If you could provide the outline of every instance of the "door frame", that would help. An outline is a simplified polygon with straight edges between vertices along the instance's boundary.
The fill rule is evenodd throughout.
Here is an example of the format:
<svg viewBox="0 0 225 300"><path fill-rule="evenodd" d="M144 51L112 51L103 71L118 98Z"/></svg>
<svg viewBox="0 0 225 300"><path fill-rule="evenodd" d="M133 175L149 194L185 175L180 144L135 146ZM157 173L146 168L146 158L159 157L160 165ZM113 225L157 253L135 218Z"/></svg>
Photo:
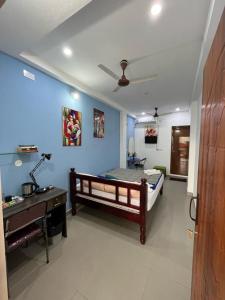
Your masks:
<svg viewBox="0 0 225 300"><path fill-rule="evenodd" d="M225 246L224 231L224 172L223 170L225 157L223 144L218 143L215 137L219 137L223 136L225 125L223 113L224 104L221 100L224 96L223 81L224 83L225 59L224 49L225 43L225 7L223 7L223 13L218 27L205 65L204 72L202 103L200 151L198 177L198 189L196 197L192 197L192 200L197 200L196 215L193 219L195 222L194 251L192 273L192 300L207 299L224 299L225 295L224 280L224 274L225 258L223 250ZM219 180L213 175L218 174ZM212 180L208 179L210 173ZM214 130L212 135L212 129Z"/></svg>
<svg viewBox="0 0 225 300"><path fill-rule="evenodd" d="M0 275L0 291L1 299L3 300L7 300L8 298L7 281L6 266L5 247L4 231L3 220L2 200L1 178L1 172L0 175Z"/></svg>

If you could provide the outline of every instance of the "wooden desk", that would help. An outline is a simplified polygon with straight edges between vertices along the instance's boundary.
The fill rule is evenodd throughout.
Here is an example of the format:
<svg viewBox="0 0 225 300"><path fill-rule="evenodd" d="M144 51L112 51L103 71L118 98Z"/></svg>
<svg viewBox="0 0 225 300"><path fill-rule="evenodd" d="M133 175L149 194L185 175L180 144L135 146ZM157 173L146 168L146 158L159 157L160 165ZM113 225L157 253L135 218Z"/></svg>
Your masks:
<svg viewBox="0 0 225 300"><path fill-rule="evenodd" d="M9 217L18 213L24 210L29 210L29 208L36 204L44 201L47 202L47 212L50 213L55 209L61 209L62 215L61 213L63 225L62 232L62 236L67 237L67 233L66 214L66 209L67 191L57 188L55 188L45 193L39 194L35 194L35 195L25 199L24 201L11 207L10 207L3 209L3 215L4 223Z"/></svg>

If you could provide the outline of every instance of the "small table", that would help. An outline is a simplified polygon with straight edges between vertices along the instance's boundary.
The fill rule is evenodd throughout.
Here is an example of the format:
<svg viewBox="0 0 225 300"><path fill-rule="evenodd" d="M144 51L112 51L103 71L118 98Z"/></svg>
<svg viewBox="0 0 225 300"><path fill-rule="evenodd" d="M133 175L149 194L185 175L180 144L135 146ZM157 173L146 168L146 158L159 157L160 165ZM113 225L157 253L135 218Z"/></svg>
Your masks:
<svg viewBox="0 0 225 300"><path fill-rule="evenodd" d="M53 212L56 208L60 211L60 215L62 219L62 235L63 237L67 237L66 211L67 191L59 188L53 188L53 189L41 194L36 194L30 197L26 198L22 202L10 207L3 209L3 214L4 224L9 217L18 213L24 210L29 210L29 208L39 203L44 201L47 202L47 213L49 213Z"/></svg>

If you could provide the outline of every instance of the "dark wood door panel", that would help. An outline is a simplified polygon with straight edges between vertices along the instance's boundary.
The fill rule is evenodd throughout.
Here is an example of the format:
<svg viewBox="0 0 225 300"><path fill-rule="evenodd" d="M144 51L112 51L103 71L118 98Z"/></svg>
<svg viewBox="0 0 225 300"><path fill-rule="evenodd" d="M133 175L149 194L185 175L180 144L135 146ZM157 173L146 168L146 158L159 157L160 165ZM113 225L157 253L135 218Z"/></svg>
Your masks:
<svg viewBox="0 0 225 300"><path fill-rule="evenodd" d="M201 132L200 145L200 154L198 184L198 191L199 195L198 206L198 222L196 229L194 252L192 288L192 300L225 300L225 11L224 11L211 49L206 64L204 71L203 97L202 104Z"/></svg>
<svg viewBox="0 0 225 300"><path fill-rule="evenodd" d="M172 128L172 132L171 153L171 160L170 173L173 174L179 175L183 175L187 176L188 174L189 149L189 140L187 141L182 141L182 139L189 138L190 140L190 126L173 126Z"/></svg>

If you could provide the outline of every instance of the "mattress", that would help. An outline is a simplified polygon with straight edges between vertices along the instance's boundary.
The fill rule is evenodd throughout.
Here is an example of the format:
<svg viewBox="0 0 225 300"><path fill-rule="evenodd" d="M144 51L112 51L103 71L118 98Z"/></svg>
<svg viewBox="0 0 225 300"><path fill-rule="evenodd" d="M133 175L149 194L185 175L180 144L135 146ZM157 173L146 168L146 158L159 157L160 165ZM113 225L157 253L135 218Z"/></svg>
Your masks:
<svg viewBox="0 0 225 300"><path fill-rule="evenodd" d="M150 185L152 189L155 189L160 178L162 173L158 170L153 169L145 170L135 169L117 168L98 175L98 177L106 179L111 179L124 181L136 183L141 183L141 179L146 179L148 184Z"/></svg>
<svg viewBox="0 0 225 300"><path fill-rule="evenodd" d="M153 206L162 187L164 180L164 175L162 174L154 190L152 190L149 186L148 190L147 205L147 211L150 211ZM118 204L111 203L107 203L107 201L102 200L98 200L89 196L85 196L81 194L79 194L79 191L80 185L78 185L77 188L78 195L81 197L87 198L90 200L111 206L117 207L125 210L139 213L139 211L128 207L121 206ZM115 202L115 193L104 191L101 187L96 185L96 188L92 188L92 195L108 198L110 200L114 200ZM131 194L131 204L134 206L139 207L140 205L140 197L137 197L136 193ZM122 203L127 203L127 198L122 192L119 196L119 201ZM89 192L89 190L88 186L83 186L83 191L87 193ZM136 192L138 191L133 191Z"/></svg>

